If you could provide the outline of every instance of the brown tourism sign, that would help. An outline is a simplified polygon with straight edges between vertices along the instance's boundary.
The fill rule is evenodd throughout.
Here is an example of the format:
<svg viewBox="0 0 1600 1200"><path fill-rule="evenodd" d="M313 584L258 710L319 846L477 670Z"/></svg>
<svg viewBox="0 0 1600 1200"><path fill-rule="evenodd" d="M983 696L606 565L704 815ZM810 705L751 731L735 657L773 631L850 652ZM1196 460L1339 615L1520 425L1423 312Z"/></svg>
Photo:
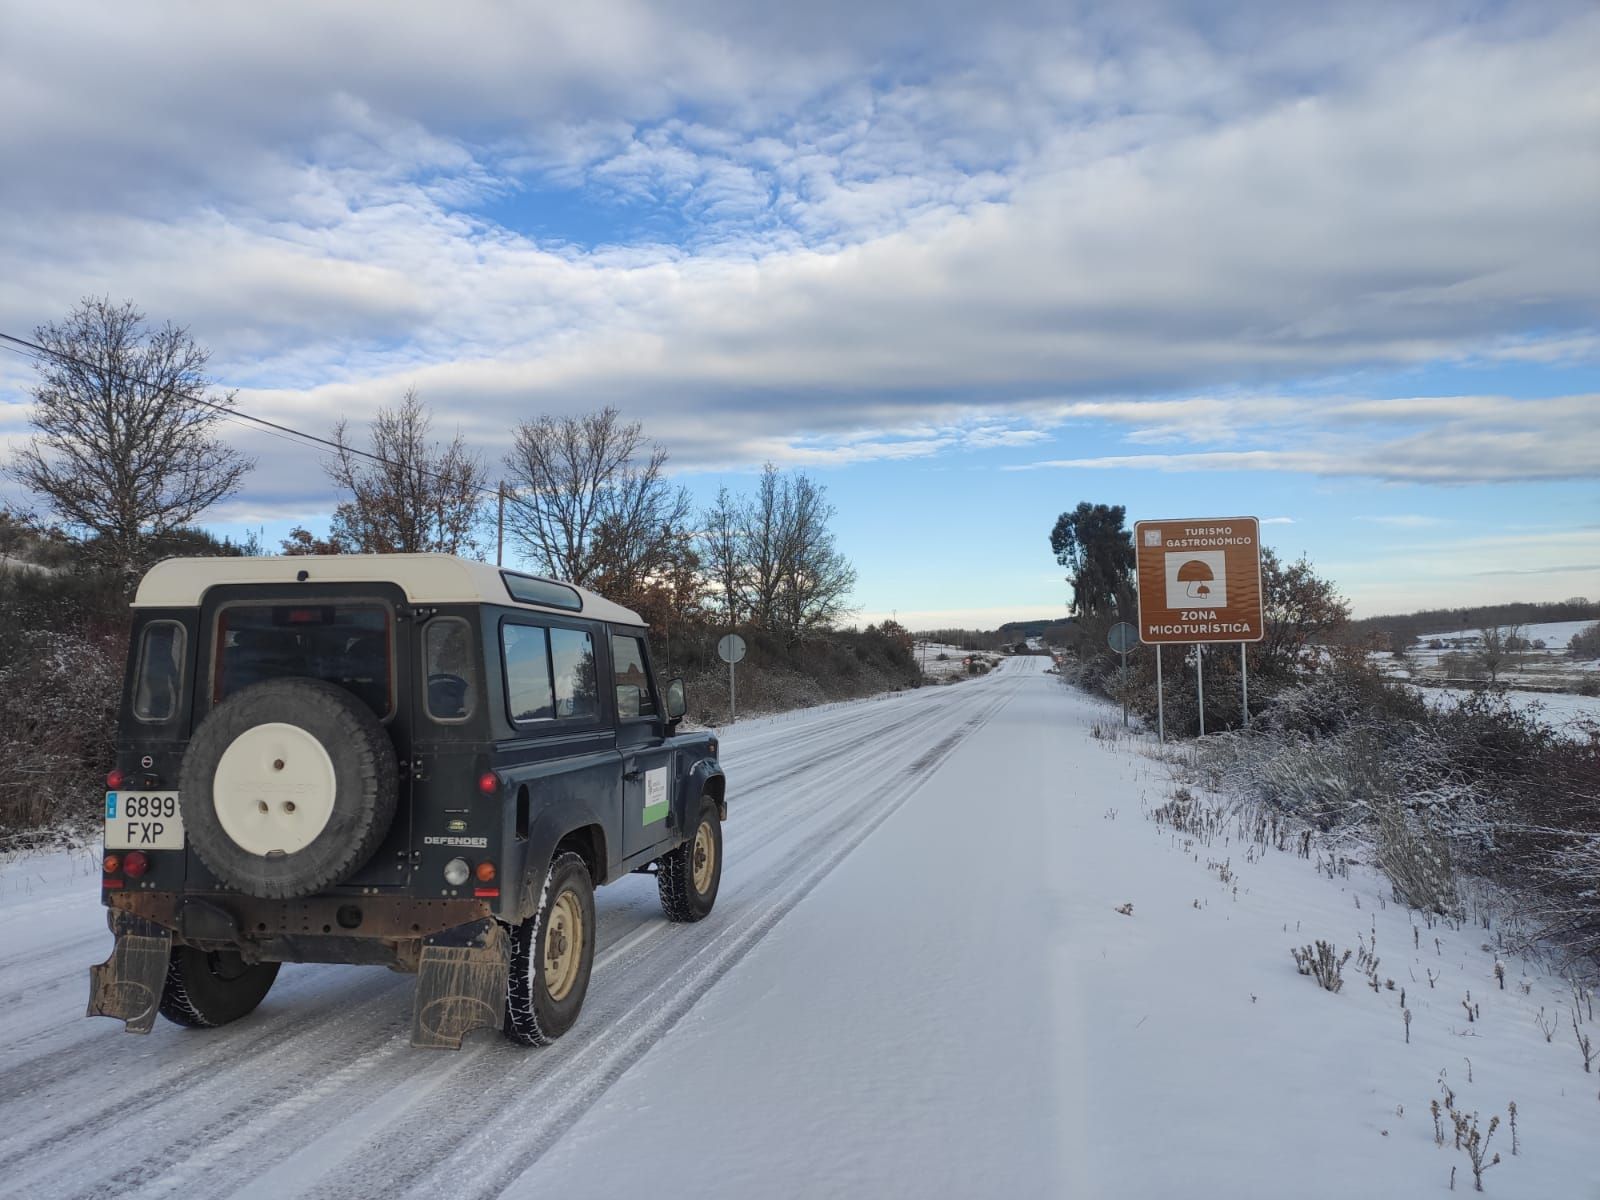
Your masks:
<svg viewBox="0 0 1600 1200"><path fill-rule="evenodd" d="M1239 642L1259 641L1263 636L1259 525L1255 517L1139 521L1135 526L1140 641L1147 644Z"/></svg>

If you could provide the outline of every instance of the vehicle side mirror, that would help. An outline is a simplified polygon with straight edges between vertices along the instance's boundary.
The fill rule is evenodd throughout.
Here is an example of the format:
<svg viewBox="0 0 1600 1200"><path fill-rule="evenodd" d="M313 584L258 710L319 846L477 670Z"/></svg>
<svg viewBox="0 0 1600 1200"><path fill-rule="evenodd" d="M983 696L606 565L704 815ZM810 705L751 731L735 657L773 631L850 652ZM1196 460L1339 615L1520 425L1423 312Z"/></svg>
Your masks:
<svg viewBox="0 0 1600 1200"><path fill-rule="evenodd" d="M685 714L687 710L687 703L685 687L682 677L671 679L667 686L665 700L666 713L669 719L674 721L680 720Z"/></svg>

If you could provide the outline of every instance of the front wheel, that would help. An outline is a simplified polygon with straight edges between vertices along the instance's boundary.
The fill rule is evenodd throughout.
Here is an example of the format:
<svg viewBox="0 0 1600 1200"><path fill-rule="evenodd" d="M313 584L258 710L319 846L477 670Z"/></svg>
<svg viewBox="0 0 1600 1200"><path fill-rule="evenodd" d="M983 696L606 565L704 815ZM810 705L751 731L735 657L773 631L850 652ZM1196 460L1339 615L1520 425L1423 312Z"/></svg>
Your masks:
<svg viewBox="0 0 1600 1200"><path fill-rule="evenodd" d="M701 920L711 912L719 889L722 864L722 832L717 804L711 796L703 796L694 832L690 839L658 860L657 880L661 904L669 919L678 922L693 922Z"/></svg>
<svg viewBox="0 0 1600 1200"><path fill-rule="evenodd" d="M549 868L537 913L510 929L510 963L504 1032L509 1041L526 1046L545 1046L569 1030L578 1018L587 988L592 966L596 925L592 878L582 856L571 852L558 855Z"/></svg>
<svg viewBox="0 0 1600 1200"><path fill-rule="evenodd" d="M188 1027L209 1028L224 1025L245 1016L258 1006L272 986L280 967L278 962L247 964L237 951L206 952L192 946L173 946L159 1010L162 1016L176 1024Z"/></svg>

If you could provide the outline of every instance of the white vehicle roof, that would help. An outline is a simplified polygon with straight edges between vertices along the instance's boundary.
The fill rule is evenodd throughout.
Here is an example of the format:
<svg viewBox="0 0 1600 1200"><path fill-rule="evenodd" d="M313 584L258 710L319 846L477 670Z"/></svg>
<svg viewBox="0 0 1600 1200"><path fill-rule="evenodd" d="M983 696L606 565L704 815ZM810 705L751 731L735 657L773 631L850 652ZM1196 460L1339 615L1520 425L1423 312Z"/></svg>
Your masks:
<svg viewBox="0 0 1600 1200"><path fill-rule="evenodd" d="M308 573L303 586L332 583L392 583L400 587L413 604L489 603L568 616L580 616L622 625L642 626L646 624L636 613L583 588L561 583L581 597L582 611L514 599L503 578L537 580L542 578L476 561L440 554L356 554L327 556L169 558L153 566L141 580L132 606L136 608L198 607L209 588L225 585L295 584L301 571Z"/></svg>

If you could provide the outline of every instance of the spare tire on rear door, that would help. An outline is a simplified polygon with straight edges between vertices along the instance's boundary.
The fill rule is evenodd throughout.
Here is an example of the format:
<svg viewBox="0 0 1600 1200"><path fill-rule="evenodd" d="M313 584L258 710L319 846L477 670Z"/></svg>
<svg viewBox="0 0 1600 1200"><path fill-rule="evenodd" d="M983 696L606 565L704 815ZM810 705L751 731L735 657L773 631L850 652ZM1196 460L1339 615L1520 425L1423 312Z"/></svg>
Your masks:
<svg viewBox="0 0 1600 1200"><path fill-rule="evenodd" d="M179 781L180 806L187 835L197 855L220 881L253 897L283 899L311 895L345 879L371 857L389 830L396 806L397 772L394 750L383 727L362 701L334 684L312 679L292 678L267 681L242 689L214 709L198 727L186 751Z"/></svg>

